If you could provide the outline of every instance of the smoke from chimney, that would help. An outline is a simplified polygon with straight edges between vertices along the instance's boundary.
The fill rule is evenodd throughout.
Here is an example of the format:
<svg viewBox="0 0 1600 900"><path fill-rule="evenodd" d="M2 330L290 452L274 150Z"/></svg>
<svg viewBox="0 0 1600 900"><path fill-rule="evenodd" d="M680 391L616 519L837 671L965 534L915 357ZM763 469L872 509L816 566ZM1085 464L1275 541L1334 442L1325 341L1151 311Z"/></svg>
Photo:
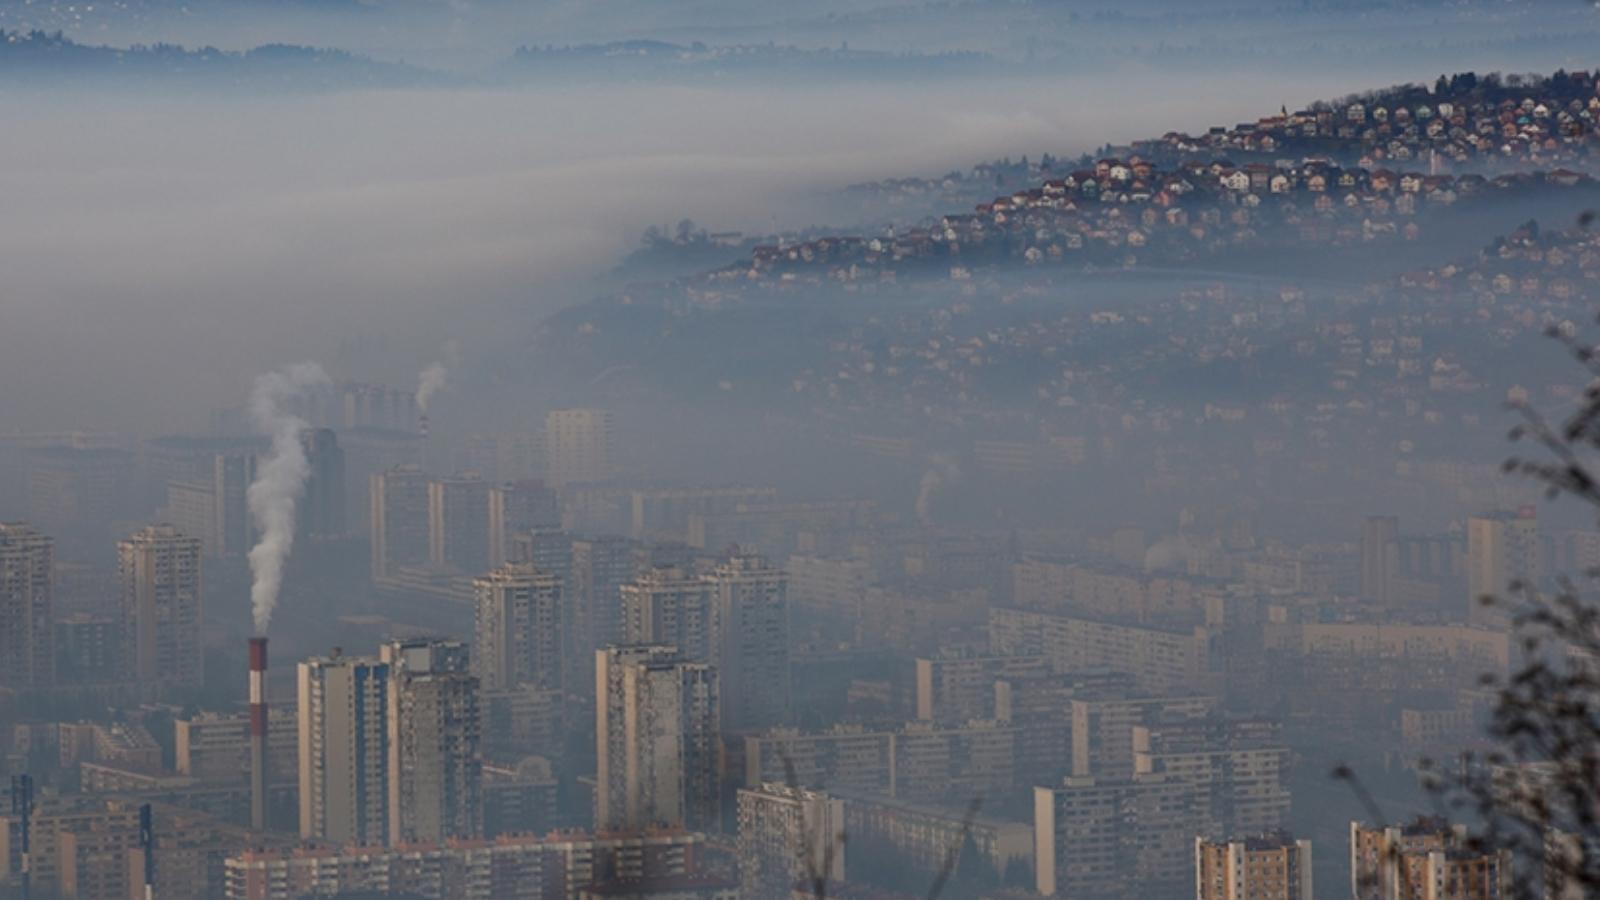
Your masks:
<svg viewBox="0 0 1600 900"><path fill-rule="evenodd" d="M288 408L292 400L331 383L321 367L308 361L257 377L251 396L250 415L257 429L272 439L268 454L247 492L247 504L260 537L248 556L253 578L251 598L255 632L265 633L281 589L282 569L292 547L295 525L295 506L305 489L310 467L300 435L310 424Z"/></svg>
<svg viewBox="0 0 1600 900"><path fill-rule="evenodd" d="M447 379L448 371L443 364L435 362L424 369L420 374L416 398L419 410L422 414L426 415L432 396L444 387Z"/></svg>

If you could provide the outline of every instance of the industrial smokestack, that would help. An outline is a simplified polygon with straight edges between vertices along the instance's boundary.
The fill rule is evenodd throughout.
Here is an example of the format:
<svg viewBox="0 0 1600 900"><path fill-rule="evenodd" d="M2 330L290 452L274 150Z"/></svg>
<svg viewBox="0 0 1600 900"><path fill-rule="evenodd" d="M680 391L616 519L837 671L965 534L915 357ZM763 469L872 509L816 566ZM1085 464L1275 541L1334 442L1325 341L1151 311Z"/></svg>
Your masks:
<svg viewBox="0 0 1600 900"><path fill-rule="evenodd" d="M267 640L264 636L249 639L249 679L251 826L254 831L266 830L267 780L267 744L268 710L266 695Z"/></svg>
<svg viewBox="0 0 1600 900"><path fill-rule="evenodd" d="M418 387L415 398L419 414L419 433L424 438L429 437L429 406L432 396L445 386L449 374L443 364L436 362L427 367L420 373ZM447 344L446 353L454 353L451 344Z"/></svg>

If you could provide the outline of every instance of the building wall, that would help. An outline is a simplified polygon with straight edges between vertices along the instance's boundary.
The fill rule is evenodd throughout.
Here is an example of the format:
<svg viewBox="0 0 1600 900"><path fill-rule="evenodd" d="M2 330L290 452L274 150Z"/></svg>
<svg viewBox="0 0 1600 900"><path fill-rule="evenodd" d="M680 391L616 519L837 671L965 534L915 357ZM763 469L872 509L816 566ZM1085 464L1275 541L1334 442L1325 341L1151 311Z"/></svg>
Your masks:
<svg viewBox="0 0 1600 900"><path fill-rule="evenodd" d="M1197 900L1314 900L1310 841L1277 835L1233 841L1215 841L1200 837L1195 838L1195 869Z"/></svg>
<svg viewBox="0 0 1600 900"><path fill-rule="evenodd" d="M996 680L1022 680L1041 677L1047 673L1045 657L1039 656L1005 657L982 656L978 657L919 657L915 663L917 717L922 720L958 723L977 718L994 717L995 685Z"/></svg>
<svg viewBox="0 0 1600 900"><path fill-rule="evenodd" d="M56 678L53 590L54 541L24 524L0 524L0 688L20 689L51 686Z"/></svg>
<svg viewBox="0 0 1600 900"><path fill-rule="evenodd" d="M203 682L201 635L204 622L203 582L200 541L167 524L146 527L118 545L122 608L126 646L123 658L130 676L142 684L168 686L197 686Z"/></svg>
<svg viewBox="0 0 1600 900"><path fill-rule="evenodd" d="M1032 871L1034 860L1032 824L970 815L957 805L944 806L863 795L847 795L844 800L846 832L863 847L873 840L887 843L931 876L940 870L950 853L959 852L966 839L970 838L978 851L997 874L1002 875L1016 861Z"/></svg>
<svg viewBox="0 0 1600 900"><path fill-rule="evenodd" d="M1068 778L1058 787L1035 788L1035 890L1047 896L1164 896L1177 894L1193 877L1193 836L1214 831L1217 825L1207 818L1203 803L1192 785L1157 775L1120 779Z"/></svg>
<svg viewBox="0 0 1600 900"><path fill-rule="evenodd" d="M1537 521L1529 511L1521 514L1471 517L1468 521L1467 536L1468 619L1476 624L1504 623L1507 615L1502 611L1484 607L1481 600L1486 597L1505 598L1515 582L1536 586L1543 573L1542 556Z"/></svg>
<svg viewBox="0 0 1600 900"><path fill-rule="evenodd" d="M507 564L473 581L476 602L473 658L474 670L486 690L505 690L528 684L543 690L560 689L565 683L567 646L572 641L563 611L563 586L558 577L528 564Z"/></svg>
<svg viewBox="0 0 1600 900"><path fill-rule="evenodd" d="M298 667L299 697L300 830L302 838L344 843L382 844L388 842L388 695L389 665L370 658L332 657L304 661Z"/></svg>
<svg viewBox="0 0 1600 900"><path fill-rule="evenodd" d="M622 642L624 638L621 587L637 574L635 556L636 543L619 535L572 541L571 584L574 594L570 607L573 612L574 651L579 659L588 659L593 652L605 646Z"/></svg>
<svg viewBox="0 0 1600 900"><path fill-rule="evenodd" d="M403 466L372 474L370 481L370 523L373 578L382 577L401 567L425 565L430 560L428 478L415 466Z"/></svg>
<svg viewBox="0 0 1600 900"><path fill-rule="evenodd" d="M657 645L639 645L604 649L596 652L596 743L599 759L596 802L596 828L603 830L644 827L654 824L682 825L694 828L713 827L720 817L721 733L718 717L719 672L706 664L681 661L673 648Z"/></svg>
<svg viewBox="0 0 1600 900"><path fill-rule="evenodd" d="M990 652L997 656L1044 655L1058 674L1103 667L1132 674L1142 689L1156 692L1207 691L1216 681L1210 656L1210 635L1205 628L1177 631L1107 623L1082 618L995 607L989 612Z"/></svg>
<svg viewBox="0 0 1600 900"><path fill-rule="evenodd" d="M738 793L738 855L741 878L741 897L747 900L788 900L796 884L809 883L821 875L832 881L844 881L847 868L847 842L841 837L848 833L844 801L826 793L770 783L755 789L741 789Z"/></svg>
<svg viewBox="0 0 1600 900"><path fill-rule="evenodd" d="M507 836L491 841L455 841L389 850L314 848L237 853L226 860L226 900L297 900L301 895L369 892L410 893L447 900L579 900L584 889L597 881L669 881L699 874L698 856L704 837L680 832L652 831L636 835L595 837L568 833L542 838L523 835Z"/></svg>
<svg viewBox="0 0 1600 900"><path fill-rule="evenodd" d="M35 811L30 832L32 884L41 895L61 889L63 880L87 875L79 866L89 861L79 857L74 846L65 856L62 849L68 846L67 835L101 835L112 849L119 845L137 844L138 812L135 806L125 802L82 801L39 806ZM0 821L0 880L9 880L19 874L16 868L20 851L20 819L13 815L3 815Z"/></svg>
<svg viewBox="0 0 1600 900"><path fill-rule="evenodd" d="M1126 777L1133 773L1135 755L1132 741L1134 729L1141 725L1175 717L1192 718L1207 716L1217 708L1217 698L1208 696L1173 696L1094 699L1074 699L1070 701L1072 720L1072 773L1077 776Z"/></svg>
<svg viewBox="0 0 1600 900"><path fill-rule="evenodd" d="M895 731L877 731L841 726L822 732L804 733L794 729L778 729L745 738L745 784L753 787L769 781L787 780L790 770L801 786L825 788L843 793L944 799L963 804L975 796L1001 795L1065 775L1070 761L1071 723L1056 719L1025 723L999 722L972 722L956 728L917 722Z"/></svg>
<svg viewBox="0 0 1600 900"><path fill-rule="evenodd" d="M464 477L432 481L428 487L428 524L429 556L432 564L475 575L488 570L492 554L490 546L490 490L487 483L478 478Z"/></svg>
<svg viewBox="0 0 1600 900"><path fill-rule="evenodd" d="M561 524L559 503L555 491L540 481L518 481L491 488L489 495L489 567L494 568L513 560L512 551L515 537L540 529L559 529Z"/></svg>
<svg viewBox="0 0 1600 900"><path fill-rule="evenodd" d="M545 420L545 438L547 458L547 482L560 489L571 483L598 482L610 478L613 473L613 418L609 411L594 409L563 409L550 411Z"/></svg>
<svg viewBox="0 0 1600 900"><path fill-rule="evenodd" d="M174 722L176 752L175 769L179 774L205 780L232 781L247 774L249 763L249 720L247 714L204 713ZM269 706L268 749L268 767L273 781L294 781L298 772L298 740L296 714L293 706L286 702Z"/></svg>
<svg viewBox="0 0 1600 900"><path fill-rule="evenodd" d="M483 826L481 722L478 679L471 674L467 644L455 640L419 639L389 642L381 648L380 659L389 666L388 693L388 806L390 839L398 844L480 836Z"/></svg>
<svg viewBox="0 0 1600 900"><path fill-rule="evenodd" d="M1400 827L1370 828L1359 822L1350 823L1351 885L1355 900L1410 900L1410 895L1420 896L1421 900L1495 900L1512 897L1513 862L1509 851L1485 852L1466 849L1465 830L1438 819L1422 819Z"/></svg>
<svg viewBox="0 0 1600 900"><path fill-rule="evenodd" d="M789 623L786 574L760 557L742 555L718 566L709 574L715 605L714 629L715 665L723 677L722 718L724 727L730 730L755 729L788 723L791 713L791 690L789 660Z"/></svg>
<svg viewBox="0 0 1600 900"><path fill-rule="evenodd" d="M672 644L687 659L710 663L714 658L714 639L716 607L713 602L713 584L705 578L694 576L677 566L653 569L619 588L623 609L623 638L626 643Z"/></svg>

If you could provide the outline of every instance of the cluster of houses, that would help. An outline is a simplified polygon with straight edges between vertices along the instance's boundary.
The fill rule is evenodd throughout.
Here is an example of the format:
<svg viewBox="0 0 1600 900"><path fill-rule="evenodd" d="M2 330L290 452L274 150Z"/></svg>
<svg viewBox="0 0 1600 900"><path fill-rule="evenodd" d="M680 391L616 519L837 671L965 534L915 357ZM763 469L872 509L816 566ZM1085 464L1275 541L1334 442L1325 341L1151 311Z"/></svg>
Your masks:
<svg viewBox="0 0 1600 900"><path fill-rule="evenodd" d="M917 221L956 209L970 208L1011 187L1036 185L1075 165L1074 161L1057 159L1046 153L1043 157L995 160L979 163L964 171L956 170L937 177L908 176L883 179L849 186L836 198L847 203L845 215L855 217L854 221L881 221L887 218L903 222Z"/></svg>
<svg viewBox="0 0 1600 900"><path fill-rule="evenodd" d="M1365 167L1393 164L1426 164L1436 170L1584 166L1600 148L1600 86L1589 72L1578 72L1511 86L1496 81L1490 86L1475 79L1443 81L1432 93L1414 86L1277 115L1229 127L1216 127L1199 136L1172 131L1158 139L1135 143L1134 150L1150 158L1178 160L1217 156L1326 154Z"/></svg>
<svg viewBox="0 0 1600 900"><path fill-rule="evenodd" d="M1401 275L1398 285L1409 291L1469 298L1495 318L1507 318L1502 326L1545 327L1553 324L1565 332L1592 317L1593 305L1600 296L1600 233L1587 229L1541 229L1532 222L1493 242L1476 260Z"/></svg>
<svg viewBox="0 0 1600 900"><path fill-rule="evenodd" d="M1301 241L1335 245L1418 237L1426 223L1425 212L1488 195L1500 196L1541 187L1569 188L1594 184L1590 176L1567 168L1538 173L1451 176L1381 168L1342 167L1326 159L1276 163L1186 162L1168 169L1136 157L1102 159L1094 165L978 205L973 213L944 216L923 226L873 237L826 237L794 244L757 246L749 260L704 276L710 283L768 279L803 283L892 279L904 268L945 266L958 278L975 265L1020 260L1025 263L1064 262L1109 267L1184 264L1243 244L1269 248L1274 244Z"/></svg>
<svg viewBox="0 0 1600 900"><path fill-rule="evenodd" d="M1538 78L1461 75L1441 79L1433 89L1412 85L1281 113L1230 126L1216 126L1197 136L1177 131L1105 151L1106 155L1136 156L1171 167L1194 160L1231 159L1239 162L1322 157L1351 167L1422 169L1430 172L1483 173L1564 167L1593 172L1592 156L1600 146L1600 78L1582 71ZM845 194L873 202L881 213L929 212L974 204L1000 189L1057 178L1070 164L1046 155L1029 162L1027 158L980 164L967 173L952 173L936 178L898 178L854 186Z"/></svg>

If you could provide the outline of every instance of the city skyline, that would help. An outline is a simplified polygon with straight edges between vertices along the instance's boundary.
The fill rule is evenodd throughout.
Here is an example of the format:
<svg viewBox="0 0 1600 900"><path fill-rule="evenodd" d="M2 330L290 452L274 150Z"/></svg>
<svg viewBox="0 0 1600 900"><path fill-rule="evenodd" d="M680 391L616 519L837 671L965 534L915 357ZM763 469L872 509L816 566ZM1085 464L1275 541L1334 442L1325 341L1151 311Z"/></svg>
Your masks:
<svg viewBox="0 0 1600 900"><path fill-rule="evenodd" d="M1600 374L1600 11L1560 0L894 2L328 3L0 0L0 190L0 900L1573 900L1600 892L1593 709L1599 708Z"/></svg>

